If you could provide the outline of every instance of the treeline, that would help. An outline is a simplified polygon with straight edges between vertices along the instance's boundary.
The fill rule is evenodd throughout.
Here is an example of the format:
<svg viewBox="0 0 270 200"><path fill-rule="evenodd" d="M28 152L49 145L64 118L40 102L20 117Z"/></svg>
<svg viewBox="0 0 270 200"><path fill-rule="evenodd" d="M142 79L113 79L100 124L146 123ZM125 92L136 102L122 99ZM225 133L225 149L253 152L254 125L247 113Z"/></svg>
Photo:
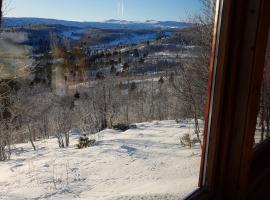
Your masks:
<svg viewBox="0 0 270 200"><path fill-rule="evenodd" d="M169 86L170 83L168 78L162 77L158 80L152 80L145 82L136 82L128 81L125 83L119 82L116 77L110 76L96 81L94 86L89 88L88 91L70 96L66 96L62 97L55 95L51 89L45 85L32 85L27 81L20 82L20 88L11 88L9 96L10 105L2 105L2 108L8 108L9 115L4 118L3 114L0 123L0 149L1 153L0 158L2 160L8 159L11 152L11 145L22 142L30 142L34 150L36 150L35 141L48 138L53 135L57 138L59 147L63 148L69 146L69 136L71 130L77 130L91 134L98 132L106 128L111 128L119 123L126 124L155 120L178 119L190 115L185 105L179 103L179 98L174 96Z"/></svg>

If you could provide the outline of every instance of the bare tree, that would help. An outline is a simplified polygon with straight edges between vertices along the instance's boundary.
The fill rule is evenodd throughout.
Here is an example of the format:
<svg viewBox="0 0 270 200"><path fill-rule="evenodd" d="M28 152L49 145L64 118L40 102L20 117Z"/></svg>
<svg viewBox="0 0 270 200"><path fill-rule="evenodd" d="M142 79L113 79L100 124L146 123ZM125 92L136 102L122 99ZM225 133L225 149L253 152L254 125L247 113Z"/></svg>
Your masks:
<svg viewBox="0 0 270 200"><path fill-rule="evenodd" d="M3 21L4 16L5 16L12 10L11 6L12 0L0 0L0 28Z"/></svg>
<svg viewBox="0 0 270 200"><path fill-rule="evenodd" d="M200 105L197 100L198 99L198 95L196 89L197 89L193 84L193 78L195 83L196 79L191 75L195 75L197 74L192 71L190 71L192 68L181 66L176 73L177 78L171 77L170 81L173 88L176 93L174 94L176 95L181 99L182 103L185 103L186 105L190 110L189 110L193 115L194 122L195 126L195 133L200 144L202 144L200 138L200 130L199 123L198 121L200 117L199 108Z"/></svg>
<svg viewBox="0 0 270 200"><path fill-rule="evenodd" d="M199 142L201 143L200 136L200 129L198 120L203 117L208 84L208 79L210 60L210 55L212 39L213 24L215 5L215 1L211 0L201 0L202 9L200 14L191 17L191 21L193 24L192 31L193 29L193 40L192 42L196 47L194 51L194 56L190 59L183 61L179 58L174 74L171 75L170 80L171 85L173 89L175 95L177 95L182 102L186 104L193 116L195 125L195 133Z"/></svg>
<svg viewBox="0 0 270 200"><path fill-rule="evenodd" d="M1 120L0 123L0 161L4 161L10 159L11 153L12 137L13 127L11 122L10 119L6 119L8 120Z"/></svg>
<svg viewBox="0 0 270 200"><path fill-rule="evenodd" d="M59 147L62 148L68 147L69 145L70 132L73 126L72 117L72 111L74 104L73 100L70 98L63 98L59 97L50 114L51 114L51 124L53 125L55 133L56 139L57 137Z"/></svg>
<svg viewBox="0 0 270 200"><path fill-rule="evenodd" d="M43 120L51 106L52 102L52 96L48 90L42 86L29 86L29 84L26 80L26 83L21 83L19 91L14 91L12 95L12 114L19 120L18 128L22 130L25 134L25 138L30 142L34 150L36 150L36 147L34 143L38 138L43 138L48 137L44 131L41 127L48 127L48 124L43 124L49 122ZM42 132L39 130L43 130Z"/></svg>
<svg viewBox="0 0 270 200"><path fill-rule="evenodd" d="M97 132L99 131L100 123L99 119L97 116L97 111L95 108L92 98L88 97L82 98L80 98L80 99L76 101L76 106L74 109L74 115L72 116L72 120L76 129L78 129L83 132L92 134Z"/></svg>

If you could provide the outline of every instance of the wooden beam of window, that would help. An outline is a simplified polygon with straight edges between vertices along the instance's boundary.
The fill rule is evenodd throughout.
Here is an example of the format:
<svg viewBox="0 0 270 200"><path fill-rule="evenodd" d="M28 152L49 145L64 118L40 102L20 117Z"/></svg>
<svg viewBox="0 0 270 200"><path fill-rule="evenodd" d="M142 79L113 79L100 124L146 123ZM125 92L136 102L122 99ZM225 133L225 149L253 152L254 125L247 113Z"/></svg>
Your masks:
<svg viewBox="0 0 270 200"><path fill-rule="evenodd" d="M244 199L247 192L248 176L250 168L250 162L252 155L252 148L260 95L260 89L264 65L264 58L267 42L269 19L269 1L265 0L225 0L223 4L222 18L216 62L217 69L214 94L212 102L212 114L211 118L208 151L206 163L205 190L212 195L212 199Z"/></svg>

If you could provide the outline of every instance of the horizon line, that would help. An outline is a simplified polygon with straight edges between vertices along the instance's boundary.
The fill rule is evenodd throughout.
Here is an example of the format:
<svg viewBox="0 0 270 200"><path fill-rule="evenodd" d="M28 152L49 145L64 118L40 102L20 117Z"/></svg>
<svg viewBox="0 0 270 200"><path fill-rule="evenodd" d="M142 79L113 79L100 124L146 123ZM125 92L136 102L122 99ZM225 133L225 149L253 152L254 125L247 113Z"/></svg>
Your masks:
<svg viewBox="0 0 270 200"><path fill-rule="evenodd" d="M140 20L131 20L121 19L117 19L111 18L111 19L91 21L92 20L85 21L87 20L74 20L64 19L44 17L28 17L30 16L24 17L7 16L6 16L2 18L4 19L7 18L16 18L14 19L26 18L30 19L31 18L39 19L56 20L60 21L75 22L85 23L92 22L102 22L113 21L111 20L117 21L136 22L140 23L149 21L164 22L173 22L186 23L190 23L190 22L183 20L184 21L176 20L156 20L152 19Z"/></svg>

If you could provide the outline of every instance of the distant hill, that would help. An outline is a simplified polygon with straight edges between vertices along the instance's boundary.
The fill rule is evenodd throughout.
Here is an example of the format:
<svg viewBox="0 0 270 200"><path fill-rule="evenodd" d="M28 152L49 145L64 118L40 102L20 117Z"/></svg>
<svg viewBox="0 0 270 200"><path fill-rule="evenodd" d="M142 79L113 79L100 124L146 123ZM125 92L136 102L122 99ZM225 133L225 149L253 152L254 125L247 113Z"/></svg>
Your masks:
<svg viewBox="0 0 270 200"><path fill-rule="evenodd" d="M3 26L6 27L14 27L18 26L42 24L51 25L60 25L74 27L82 28L91 27L103 29L149 29L162 28L166 29L171 28L179 28L188 27L192 25L189 23L184 22L168 21L160 21L148 20L144 22L131 21L121 20L116 20L112 19L107 21L101 22L84 22L70 21L53 19L39 18L4 18L3 22Z"/></svg>

